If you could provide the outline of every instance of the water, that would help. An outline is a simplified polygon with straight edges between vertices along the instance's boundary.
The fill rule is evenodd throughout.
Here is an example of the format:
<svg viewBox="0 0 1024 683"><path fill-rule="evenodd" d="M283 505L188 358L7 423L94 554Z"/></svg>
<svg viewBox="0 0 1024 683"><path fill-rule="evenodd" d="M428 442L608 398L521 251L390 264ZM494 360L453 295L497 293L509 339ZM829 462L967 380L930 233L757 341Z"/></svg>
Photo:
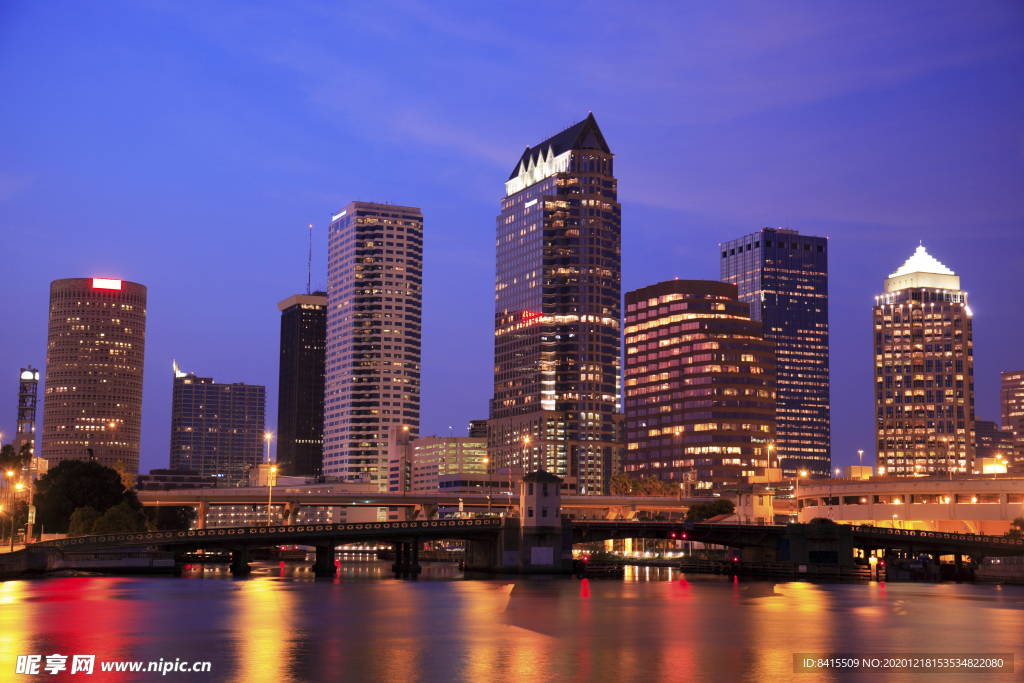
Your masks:
<svg viewBox="0 0 1024 683"><path fill-rule="evenodd" d="M631 570L625 581L511 577L466 581L453 565L426 564L420 581L392 580L387 562L346 560L336 580L315 580L306 568L256 562L252 576L241 580L209 567L180 577L74 577L0 583L0 680L27 679L13 676L17 654L95 654L100 660L211 661L211 673L99 673L81 680L322 681L473 681L531 683L535 681L676 681L869 680L1024 680L1021 646L1024 629L1024 588L960 584L824 584L742 581L655 568ZM1016 674L793 674L793 652L912 653L1017 652ZM67 672L43 680L79 680Z"/></svg>

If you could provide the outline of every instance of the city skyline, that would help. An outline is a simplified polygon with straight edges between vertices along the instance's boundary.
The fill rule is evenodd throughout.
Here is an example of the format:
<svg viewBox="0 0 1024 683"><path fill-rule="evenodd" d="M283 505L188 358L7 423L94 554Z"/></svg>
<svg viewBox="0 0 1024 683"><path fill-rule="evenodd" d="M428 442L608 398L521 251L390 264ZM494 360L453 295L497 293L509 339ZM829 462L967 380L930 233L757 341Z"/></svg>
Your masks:
<svg viewBox="0 0 1024 683"><path fill-rule="evenodd" d="M1023 367L1021 302L1006 299L1024 249L1020 137L1016 122L1024 106L1006 67L1023 63L1019 44L1008 42L1007 17L994 7L966 18L950 10L897 9L880 33L856 48L832 38L877 16L840 15L807 23L791 41L803 54L765 75L778 92L756 89L713 53L705 69L685 60L658 74L680 84L657 98L641 80L605 92L601 67L552 107L508 101L476 71L455 78L451 103L415 92L419 117L372 120L360 108L345 109L345 126L324 122L315 105L324 83L302 74L314 58L291 52L293 60L269 67L266 54L235 53L230 72L205 78L175 70L144 86L160 47L147 48L131 37L152 16L139 9L113 21L101 13L58 17L45 8L20 8L10 17L5 64L29 64L27 70L1 68L0 77L20 106L2 110L9 153L0 168L0 239L7 253L31 254L45 238L48 257L18 259L3 275L5 319L17 321L19 334L5 341L1 373L13 394L20 367L45 365L46 283L70 275L143 281L150 289L146 385L143 399L142 470L165 466L171 387L165 368L174 356L185 366L206 368L223 381L250 381L268 385L268 403L276 407L277 302L306 284L307 223L314 223L314 285L326 283L326 215L355 196L387 198L421 206L436 228L425 244L423 433L441 432L483 415L491 386L492 244L493 187L508 175L507 160L526 145L593 109L615 145L623 215L623 288L631 289L674 277L717 279L714 245L772 224L831 237L834 464L853 464L858 447L870 453L872 400L863 380L872 363L863 341L876 284L892 270L885 254L908 253L923 238L934 255L968 279L975 312L977 418L997 421L999 372ZM284 76L299 84L299 104L280 112L285 123L261 145L250 139L265 130L255 83ZM111 45L140 50L145 59L117 83L97 80L87 72L59 73L56 54L74 54L110 65L118 53ZM234 50L232 34L203 35L160 13L173 33L196 47ZM602 63L614 75L631 66L624 43L639 31L629 23ZM736 58L751 70L761 55L782 49L760 36ZM528 74L540 35L521 48L499 48ZM501 54L471 40L457 61L490 63ZM96 135L83 137L56 95L76 101L74 117L95 125ZM719 23L698 17L694 25L718 39L736 37ZM400 36L426 27L431 40L445 33L435 25L407 20L397 28ZM840 67L827 88L807 60ZM913 41L914 59L887 46L894 35ZM718 83L750 87L740 106ZM133 160L143 139L164 141L148 149L145 165ZM379 67L401 84L405 74L396 60ZM0 415L5 441L14 434L15 413ZM482 15L485 33L503 39L510 35ZM481 102L459 113L469 91L482 92ZM689 114L669 125L662 115L681 106ZM353 154L333 173L336 154L347 145ZM568 57L582 45L573 38L555 53ZM768 19L748 11L735 18L740 25ZM189 259L164 259L166 245L189 254ZM209 291L219 291L232 305L210 305ZM343 56L330 52L334 74L347 65ZM205 334L185 334L198 313ZM245 169L224 165L227 158L253 160ZM29 40L44 23L46 39L37 45ZM95 97L70 80L71 75L94 87ZM661 50L660 34L654 33L646 49ZM275 31L257 21L256 32L273 38ZM319 29L289 23L295 30L315 36ZM414 45L398 52L397 61L417 54ZM178 100L200 107L192 119ZM192 88L212 104L194 105ZM239 83L221 91L221 79Z"/></svg>

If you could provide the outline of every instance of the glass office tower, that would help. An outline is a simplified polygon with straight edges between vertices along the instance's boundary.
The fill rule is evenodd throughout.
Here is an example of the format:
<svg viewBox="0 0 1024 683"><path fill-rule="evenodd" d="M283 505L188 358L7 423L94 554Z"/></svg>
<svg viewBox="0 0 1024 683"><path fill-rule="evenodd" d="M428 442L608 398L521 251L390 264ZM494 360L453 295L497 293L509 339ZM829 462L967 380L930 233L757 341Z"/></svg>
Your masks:
<svg viewBox="0 0 1024 683"><path fill-rule="evenodd" d="M495 352L494 398L491 403L488 444L491 461L497 467L522 467L529 471L543 469L558 475L578 478L580 492L592 494L604 493L621 457L620 312L620 276L621 212L613 169L613 157L592 113L587 118L523 153L507 182L496 227Z"/></svg>
<svg viewBox="0 0 1024 683"><path fill-rule="evenodd" d="M322 473L324 409L324 393L327 297L325 291L293 296L277 304L281 314L281 333L279 375L277 457L279 472L286 476L317 477Z"/></svg>
<svg viewBox="0 0 1024 683"><path fill-rule="evenodd" d="M786 476L795 476L798 471L807 471L811 477L828 477L831 470L827 238L801 235L795 230L766 228L760 231L721 245L721 280L738 286L739 300L750 304L751 318L763 323L765 339L775 343L777 366L776 440L773 458Z"/></svg>
<svg viewBox="0 0 1024 683"><path fill-rule="evenodd" d="M423 217L419 208L367 202L353 202L333 216L329 227L327 337L325 391L324 474L348 480L377 483L383 491L387 489L388 446L386 433L391 425L407 426L411 438L419 434L423 234Z"/></svg>

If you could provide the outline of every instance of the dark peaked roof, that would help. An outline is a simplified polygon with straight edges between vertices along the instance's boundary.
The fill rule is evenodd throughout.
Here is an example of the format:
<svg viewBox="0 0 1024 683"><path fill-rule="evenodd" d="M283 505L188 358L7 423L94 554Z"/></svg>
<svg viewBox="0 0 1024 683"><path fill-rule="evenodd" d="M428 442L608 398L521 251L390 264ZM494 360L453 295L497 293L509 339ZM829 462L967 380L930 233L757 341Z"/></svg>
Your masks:
<svg viewBox="0 0 1024 683"><path fill-rule="evenodd" d="M598 149L606 153L611 153L591 111L584 120L574 125L533 147L527 147L521 158L510 175L509 181L519 175L520 164L525 164L528 168L532 159L535 165L547 159L549 150L555 157L571 149Z"/></svg>
<svg viewBox="0 0 1024 683"><path fill-rule="evenodd" d="M549 473L542 469L525 475L521 481L528 482L555 483L561 483L563 480L555 475Z"/></svg>

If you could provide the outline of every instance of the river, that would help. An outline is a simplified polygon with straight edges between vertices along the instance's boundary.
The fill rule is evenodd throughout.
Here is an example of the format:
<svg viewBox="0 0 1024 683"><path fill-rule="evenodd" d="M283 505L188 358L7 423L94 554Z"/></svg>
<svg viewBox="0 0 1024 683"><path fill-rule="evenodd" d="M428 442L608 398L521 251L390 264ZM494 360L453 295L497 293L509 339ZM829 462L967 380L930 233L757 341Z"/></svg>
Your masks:
<svg viewBox="0 0 1024 683"><path fill-rule="evenodd" d="M963 584L862 583L828 584L734 580L718 576L681 575L676 569L632 568L625 579L588 580L515 576L466 581L453 565L426 563L419 581L393 580L387 562L345 560L336 580L314 579L306 567L255 562L253 574L241 580L217 569L193 570L180 577L57 577L0 583L0 680L29 679L13 675L18 655L96 655L93 677L66 672L38 677L43 680L151 681L156 680L306 682L310 681L471 682L611 681L937 680L928 674L793 673L793 653L1016 653L1024 640L1024 588ZM101 661L210 661L210 673L101 673ZM1022 680L1024 661L1017 661L1015 674L947 674L938 680Z"/></svg>

